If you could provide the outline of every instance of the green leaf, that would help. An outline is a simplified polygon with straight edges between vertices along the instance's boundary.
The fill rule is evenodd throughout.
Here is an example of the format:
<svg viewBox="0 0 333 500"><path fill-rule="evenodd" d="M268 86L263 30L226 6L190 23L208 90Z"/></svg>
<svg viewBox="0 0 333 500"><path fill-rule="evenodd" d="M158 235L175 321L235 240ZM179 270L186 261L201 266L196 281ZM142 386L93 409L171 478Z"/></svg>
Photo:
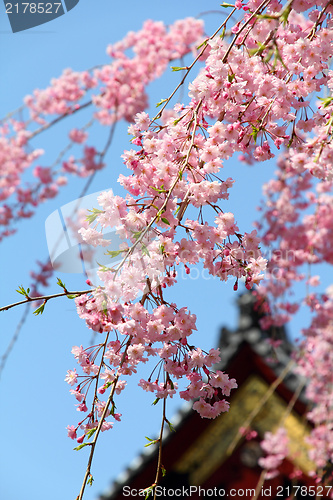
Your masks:
<svg viewBox="0 0 333 500"><path fill-rule="evenodd" d="M251 49L249 51L250 56L256 55L260 55L266 49L266 45L259 42L257 42L257 48Z"/></svg>
<svg viewBox="0 0 333 500"><path fill-rule="evenodd" d="M145 439L146 439L151 442L154 441L155 441L155 440L146 436L145 435Z"/></svg>
<svg viewBox="0 0 333 500"><path fill-rule="evenodd" d="M160 193L163 193L168 192L163 188L163 184L160 188L157 188L153 186L148 186L152 189Z"/></svg>
<svg viewBox="0 0 333 500"><path fill-rule="evenodd" d="M80 294L70 294L66 295L68 299L74 299L80 296Z"/></svg>
<svg viewBox="0 0 333 500"><path fill-rule="evenodd" d="M184 67L173 66L171 67L172 71L178 71L185 70L188 68Z"/></svg>
<svg viewBox="0 0 333 500"><path fill-rule="evenodd" d="M90 444L91 443L83 443L81 444L73 449L73 450L78 451L86 446Z"/></svg>
<svg viewBox="0 0 333 500"><path fill-rule="evenodd" d="M327 123L326 122L325 126L330 127L332 125L333 121L333 116L331 116L331 117Z"/></svg>
<svg viewBox="0 0 333 500"><path fill-rule="evenodd" d="M94 479L92 475L90 473L89 478L87 481L87 484L90 486L92 486Z"/></svg>
<svg viewBox="0 0 333 500"><path fill-rule="evenodd" d="M62 282L60 278L57 278L57 285L58 285L65 290L66 290L66 287L64 283Z"/></svg>
<svg viewBox="0 0 333 500"><path fill-rule="evenodd" d="M144 437L150 442L146 444L145 447L147 447L151 445L153 445L159 442L159 439L152 439L146 436Z"/></svg>
<svg viewBox="0 0 333 500"><path fill-rule="evenodd" d="M89 440L92 436L93 436L97 429L98 428L94 428L90 430L89 430L87 434L86 435Z"/></svg>
<svg viewBox="0 0 333 500"><path fill-rule="evenodd" d="M168 225L170 225L170 222L168 221L169 220L163 217L161 218L162 222L163 222Z"/></svg>
<svg viewBox="0 0 333 500"><path fill-rule="evenodd" d="M23 286L19 286L19 289L15 291L22 295L26 297L28 297L28 292L30 291L28 288L28 291L25 290Z"/></svg>
<svg viewBox="0 0 333 500"><path fill-rule="evenodd" d="M293 139L294 135L293 133L290 137L290 139L287 146L289 149L293 143Z"/></svg>
<svg viewBox="0 0 333 500"><path fill-rule="evenodd" d="M160 398L156 398L153 402L152 405L155 405L159 402Z"/></svg>
<svg viewBox="0 0 333 500"><path fill-rule="evenodd" d="M171 432L175 432L176 431L172 423L168 420L167 419L167 423Z"/></svg>
<svg viewBox="0 0 333 500"><path fill-rule="evenodd" d="M86 218L86 219L89 223L90 224L95 221L99 214L104 213L106 213L102 210L101 210L93 208L94 209L90 210L88 208L88 212L91 212L91 215L87 215Z"/></svg>
<svg viewBox="0 0 333 500"><path fill-rule="evenodd" d="M280 17L280 18L282 21L285 26L287 24L289 15L291 11L291 5L289 5L284 11Z"/></svg>
<svg viewBox="0 0 333 500"><path fill-rule="evenodd" d="M256 17L258 19L277 19L277 16L266 14L261 14L263 15L257 14Z"/></svg>
<svg viewBox="0 0 333 500"><path fill-rule="evenodd" d="M116 408L115 402L114 404L113 402L112 407L110 413L113 417L114 416ZM109 385L111 385L115 382L112 382L110 383L109 381Z"/></svg>
<svg viewBox="0 0 333 500"><path fill-rule="evenodd" d="M158 107L162 105L163 103L167 102L168 99L161 99L156 105L156 107Z"/></svg>
<svg viewBox="0 0 333 500"><path fill-rule="evenodd" d="M111 258L114 258L121 254L123 251L124 250L120 250L116 251L109 251L105 252L105 255L111 256Z"/></svg>
<svg viewBox="0 0 333 500"><path fill-rule="evenodd" d="M99 270L103 272L112 271L113 271L115 270L109 267L105 266L104 265L97 262L97 263L100 268Z"/></svg>
<svg viewBox="0 0 333 500"><path fill-rule="evenodd" d="M252 128L252 133L249 135L252 135L254 139L255 144L256 143L257 137L260 130L261 129L257 129L253 124L251 124Z"/></svg>
<svg viewBox="0 0 333 500"><path fill-rule="evenodd" d="M331 105L333 100L333 97L329 96L331 97L322 98L318 97L320 98L317 98L323 102L323 107L325 108Z"/></svg>
<svg viewBox="0 0 333 500"><path fill-rule="evenodd" d="M222 2L224 3L220 4L223 8L234 7L232 8L236 7L232 4L228 4L230 3Z"/></svg>
<svg viewBox="0 0 333 500"><path fill-rule="evenodd" d="M197 50L198 50L205 45L207 45L207 40L204 40L198 47L197 45Z"/></svg>
<svg viewBox="0 0 333 500"><path fill-rule="evenodd" d="M270 50L264 60L265 63L268 63L271 59L273 55L274 51L272 50ZM273 66L275 69L277 62L278 58L275 54L274 64L273 62ZM283 61L281 61L282 63L283 65Z"/></svg>
<svg viewBox="0 0 333 500"><path fill-rule="evenodd" d="M36 315L36 316L43 313L44 311L45 306L46 302L45 302L32 313Z"/></svg>
<svg viewBox="0 0 333 500"><path fill-rule="evenodd" d="M162 476L163 478L166 474L166 470L163 465L161 467Z"/></svg>
<svg viewBox="0 0 333 500"><path fill-rule="evenodd" d="M107 302L105 299L102 303L102 308L103 308L102 310L104 315L106 316L108 315Z"/></svg>
<svg viewBox="0 0 333 500"><path fill-rule="evenodd" d="M160 441L158 439L154 440L150 440L152 441L144 445L144 447L147 447L158 443Z"/></svg>
<svg viewBox="0 0 333 500"><path fill-rule="evenodd" d="M133 232L132 235L135 240L138 240L140 237L143 231L136 231L138 232Z"/></svg>
<svg viewBox="0 0 333 500"><path fill-rule="evenodd" d="M147 246L142 243L141 246L142 250L142 254L144 255L148 255L146 256L150 257L150 254L148 249Z"/></svg>

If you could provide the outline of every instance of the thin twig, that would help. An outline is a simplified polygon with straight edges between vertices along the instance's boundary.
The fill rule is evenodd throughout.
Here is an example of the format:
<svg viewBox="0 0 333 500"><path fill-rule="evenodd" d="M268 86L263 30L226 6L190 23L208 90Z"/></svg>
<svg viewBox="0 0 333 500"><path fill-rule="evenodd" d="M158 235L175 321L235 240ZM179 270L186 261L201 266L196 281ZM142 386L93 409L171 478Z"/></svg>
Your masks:
<svg viewBox="0 0 333 500"><path fill-rule="evenodd" d="M16 302L0 308L0 312L3 311L8 310L14 307L24 304L31 303L37 301L42 301L45 303L54 298L56 298L64 296L78 296L90 293L95 290L94 289L90 289L88 290L71 292L67 291L61 292L57 294L45 295L46 296L35 297L27 296L26 300Z"/></svg>
<svg viewBox="0 0 333 500"><path fill-rule="evenodd" d="M156 500L156 490L155 486L159 485L158 484L161 471L162 461L163 435L165 422L166 420L166 398L163 398L163 410L162 419L159 437L158 439L159 443L158 456L158 460L156 473L154 485L153 484L154 490L154 500Z"/></svg>
<svg viewBox="0 0 333 500"><path fill-rule="evenodd" d="M282 417L280 422L280 426L283 426L287 417L288 417L292 410L302 391L306 384L306 380L300 382L289 403Z"/></svg>
<svg viewBox="0 0 333 500"><path fill-rule="evenodd" d="M82 500L85 489L88 479L91 474L91 467L95 449L98 438L107 412L110 406L113 401L114 394L116 389L116 386L120 376L120 371L126 359L128 347L131 345L132 336L130 336L126 344L126 346L114 380L113 379L112 388L107 401L104 408L103 412L96 430L93 441L89 443L91 447L86 470L79 495L78 494L77 500Z"/></svg>
<svg viewBox="0 0 333 500"><path fill-rule="evenodd" d="M83 104L77 108L74 108L60 116L59 116L50 122L47 123L38 129L31 133L31 135L27 138L30 140L51 127L52 126L63 120L63 119L73 115L82 110L88 107L93 103L93 99L90 99L90 100ZM101 93L99 97L103 97L104 93Z"/></svg>
<svg viewBox="0 0 333 500"><path fill-rule="evenodd" d="M222 59L222 62L225 63L237 39L242 32L248 25L252 20L265 5L265 4L269 4L271 0L264 0L242 26L237 33L236 33L234 38L229 45L227 50ZM234 12L233 10L232 13Z"/></svg>
<svg viewBox="0 0 333 500"><path fill-rule="evenodd" d="M184 163L182 167L179 171L173 183L168 192L164 202L162 206L157 213L151 220L140 235L135 242L129 249L124 257L118 266L115 273L115 277L127 259L134 251L137 246L142 240L156 220L160 218L164 212L169 201L173 191L180 179L186 167L188 166L190 154L194 145L194 141L197 124L197 114L200 107L203 101L200 100L194 111L194 122L190 145L185 158Z"/></svg>
<svg viewBox="0 0 333 500"><path fill-rule="evenodd" d="M252 498L251 500L257 500L259 497L261 490L262 487L265 481L267 472L266 470L263 470L260 475L259 480L256 487L255 494Z"/></svg>
<svg viewBox="0 0 333 500"><path fill-rule="evenodd" d="M151 124L152 123L161 116L162 112L181 86L183 85L189 73L195 64L203 54L207 47L208 41L214 38L217 34L226 24L230 18L237 9L235 7L225 20L213 34L203 42L204 46L200 52L197 56L193 61L190 66L187 67L184 75L180 82L171 94L166 100L164 104L157 115L151 120Z"/></svg>
<svg viewBox="0 0 333 500"><path fill-rule="evenodd" d="M103 345L101 358L101 362L99 367L98 372L96 375L95 380L96 381L95 386L93 399L91 413L92 417L94 415L95 405L95 403L97 399L97 395L99 380L100 375L103 365L103 361L109 337L110 332L107 332L107 334L104 343L101 345Z"/></svg>
<svg viewBox="0 0 333 500"><path fill-rule="evenodd" d="M5 352L1 357L0 370L0 379L8 358L19 336L21 330L28 316L29 308L30 308L29 304L27 304L25 309L17 326L14 334Z"/></svg>

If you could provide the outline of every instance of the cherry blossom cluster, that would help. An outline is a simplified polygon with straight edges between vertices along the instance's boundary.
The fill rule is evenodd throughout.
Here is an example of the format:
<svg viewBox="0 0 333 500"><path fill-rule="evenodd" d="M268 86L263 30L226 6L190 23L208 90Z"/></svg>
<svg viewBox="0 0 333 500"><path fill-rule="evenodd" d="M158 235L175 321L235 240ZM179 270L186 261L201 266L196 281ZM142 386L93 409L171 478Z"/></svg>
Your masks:
<svg viewBox="0 0 333 500"><path fill-rule="evenodd" d="M260 444L261 448L266 454L266 456L259 458L258 463L266 472L265 478L270 479L276 477L279 473L278 469L281 464L288 454L289 451L288 447L289 439L286 431L284 427L280 427L274 432L266 432L263 439Z"/></svg>
<svg viewBox="0 0 333 500"><path fill-rule="evenodd" d="M265 318L263 325L266 329L273 323L280 325L289 320L292 314L298 311L300 304L286 300L288 295L292 296L294 283L304 281L304 297L309 293L309 288L320 286L320 276L316 274L315 267L320 264L331 264L333 257L331 243L333 235L332 231L333 223L333 208L332 185L331 181L316 182L310 172L304 172L302 175L293 171L289 155L285 155L277 161L280 168L276 173L276 177L264 186L265 200L261 207L262 220L256 224L262 236L262 240L269 252L268 279L260 293L275 299L280 298L279 302L275 300L274 315Z"/></svg>
<svg viewBox="0 0 333 500"><path fill-rule="evenodd" d="M312 288L320 286L320 266L317 274L316 265L332 265L332 240L333 214L332 181L326 180L317 181L309 170L295 171L295 161L297 157L288 152L278 162L279 168L274 179L267 184L264 189L266 200L262 207L263 219L258 226L263 235L263 241L270 250L271 257L268 264L267 281L259 292L271 298L271 302L274 306L271 314L262 319L262 326L267 328L273 324L278 325L284 324L294 314L298 311L301 305L309 309L313 317L310 327L304 329L302 333L305 339L299 347L299 353L296 357L298 364L297 370L308 380L306 395L313 409L308 414L308 419L315 424L308 441L311 445L309 455L318 470L322 470L327 462L332 460L333 455L331 446L333 425L332 416L332 375L331 371L332 361L332 293L314 293ZM296 302L292 300L294 282L304 282L304 298Z"/></svg>
<svg viewBox="0 0 333 500"><path fill-rule="evenodd" d="M68 370L65 380L68 384L76 387L70 391L75 397L78 402L77 407L77 411L85 413L89 411L86 403L86 399L89 389L95 378L99 377L105 380L105 384L108 388L114 382L116 394L120 394L126 383L119 380L115 381L114 370L109 370L105 368L104 372L100 375L100 366L94 362L103 346L99 345L85 349L81 346L74 346L72 352L77 360L85 375L80 377L82 380L78 382L78 375L76 369L72 370ZM87 434L97 428L99 420L103 413L105 406L105 402L100 400L95 393L95 398L93 402L92 408L86 417L81 420L76 427L72 425L67 427L68 435L71 439L77 439L78 444L82 444ZM113 419L119 421L122 415L114 412L114 405L111 409L106 411L104 417L108 417L112 415ZM113 422L103 420L100 427L102 432L113 427ZM78 437L77 434L78 428L83 429L83 434ZM106 389L100 388L98 392L103 393Z"/></svg>
<svg viewBox="0 0 333 500"><path fill-rule="evenodd" d="M333 434L333 404L332 400L333 382L332 366L333 358L333 293L331 286L324 295L310 294L307 298L308 305L314 314L310 327L303 331L305 338L301 343L297 370L308 380L306 394L313 407L307 416L314 425L308 441L311 446L309 454L311 459L319 471L324 469L327 463L333 461L333 448L332 444Z"/></svg>
<svg viewBox="0 0 333 500"><path fill-rule="evenodd" d="M86 320L89 328L106 334L106 342L84 349L75 345L72 351L84 375L79 375L76 370L68 370L65 381L76 388L70 391L78 401L77 411L88 413L86 417L75 426L68 426L68 435L81 444L92 429L97 427L106 403L102 398L107 389L113 386L115 394L120 394L126 385L125 377L137 373L138 363L146 363L149 357L157 358L156 365L148 379L140 379L139 386L146 391L153 393L158 400L173 396L178 388L176 380L185 376L190 383L186 390L180 392L180 396L186 400L198 399L193 407L204 417L214 418L222 412L228 410L229 404L222 396L230 396L230 390L237 387L236 381L221 371L214 371L213 366L220 361L219 351L215 348L206 353L199 348L189 345L187 339L196 328L196 317L184 307L178 310L174 304L163 303L155 308L151 313L139 302L122 304L111 302L105 292L101 290L93 296L84 295L75 299L79 316ZM103 417L111 416L120 421L120 415L112 412L115 403L112 397L112 406ZM92 410L87 409L88 390L94 391ZM113 423L102 420L101 430L111 429ZM78 427L84 430L84 434L77 438ZM108 341L112 333L114 340Z"/></svg>
<svg viewBox="0 0 333 500"><path fill-rule="evenodd" d="M31 217L39 204L57 195L60 186L66 184L68 174L73 174L83 177L89 176L106 165L103 161L104 153L87 144L89 138L88 129L91 123L98 123L104 126L109 126L122 119L132 121L135 114L144 109L148 103L146 88L149 83L163 73L171 61L181 58L191 51L201 40L203 33L203 25L202 21L190 18L175 22L168 28L161 22L146 21L141 31L129 33L121 42L108 47L107 54L113 58L112 62L88 71L78 72L69 69L65 70L61 77L53 79L50 86L43 90L35 90L32 95L25 97L25 106L15 115L3 120L0 129L0 199L3 203L0 209L0 223L4 228L0 235L0 239L13 233L13 225L18 219ZM85 126L70 128L68 132L69 143L52 165L43 166L41 158L44 153L44 149L33 146L34 138L44 131L84 109L91 106L91 117ZM32 168L32 180L24 181L28 170ZM79 151L75 156L66 154L76 146ZM27 119L23 117L24 113L28 113Z"/></svg>

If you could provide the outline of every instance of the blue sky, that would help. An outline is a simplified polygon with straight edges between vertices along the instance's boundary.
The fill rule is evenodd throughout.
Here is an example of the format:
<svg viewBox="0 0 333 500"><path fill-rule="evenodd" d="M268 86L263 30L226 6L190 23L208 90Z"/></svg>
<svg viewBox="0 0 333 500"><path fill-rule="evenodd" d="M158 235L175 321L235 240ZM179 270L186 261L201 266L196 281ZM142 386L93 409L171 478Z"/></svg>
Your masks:
<svg viewBox="0 0 333 500"><path fill-rule="evenodd" d="M49 302L43 316L35 317L30 313L0 380L1 417L0 496L7 500L42 500L75 499L80 488L87 460L87 451L73 452L75 443L67 438L66 426L77 422L79 416L64 380L66 371L75 367L74 359L70 352L73 345L88 345L91 334L76 314L74 303L65 299ZM220 2L213 0L174 1L114 2L110 0L80 0L79 4L69 13L49 23L25 32L12 34L4 6L0 3L0 116L20 106L23 97L34 89L47 86L51 78L59 76L64 68L83 70L109 61L105 51L107 45L121 39L130 30L139 30L145 19L149 18L170 23L177 19L219 9ZM160 406L151 406L153 398L135 386L138 380L130 380L128 389L119 400L118 411L123 414L123 421L103 435L93 463L94 486L86 491L86 499L91 500L106 489L110 483L142 449L145 443L144 435L153 436L159 430ZM47 257L47 249L44 224L49 214L78 196L83 185L82 181L74 179L57 198L40 207L35 217L19 225L17 234L3 242L0 247L0 266L1 278L0 305L16 301L20 297L14 290L21 284L29 287L29 271L35 268L35 260ZM232 290L233 283L222 284L215 280L184 275L171 298L180 306L187 305L198 318L198 331L192 341L204 349L216 345L219 328L223 325L235 326L237 318L235 302L236 295ZM244 166L232 160L226 168L226 177L233 176L238 180L232 190L227 210L234 211L241 231L251 231L261 193L261 184L269 179L274 169L273 162L253 167ZM111 188L117 193L117 174L124 169L120 156L129 143L125 124L121 124L106 158L107 168L97 175L90 192ZM0 355L5 350L22 315L23 309L16 308L1 315ZM151 109L155 110L155 103L172 91L179 76L170 72L164 78L152 84L149 90ZM34 144L47 148L47 161L51 161L64 144L62 135L56 129L47 133L41 141ZM70 289L81 289L86 286L82 275L59 275ZM204 16L209 34L221 23L222 15L210 13ZM175 400L169 406L169 418L180 408L181 401ZM49 291L58 291L54 279ZM295 336L299 323L295 322L293 326Z"/></svg>

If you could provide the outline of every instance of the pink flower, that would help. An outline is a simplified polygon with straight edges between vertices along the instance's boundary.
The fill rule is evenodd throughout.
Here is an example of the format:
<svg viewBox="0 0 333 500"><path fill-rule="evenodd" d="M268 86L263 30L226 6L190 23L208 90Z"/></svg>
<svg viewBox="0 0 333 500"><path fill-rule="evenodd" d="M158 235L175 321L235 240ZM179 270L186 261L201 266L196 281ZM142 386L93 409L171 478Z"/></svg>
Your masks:
<svg viewBox="0 0 333 500"><path fill-rule="evenodd" d="M73 385L77 383L77 379L78 375L77 374L76 369L72 370L68 370L67 373L67 374L64 380L69 384L73 386Z"/></svg>
<svg viewBox="0 0 333 500"><path fill-rule="evenodd" d="M84 400L81 404L75 406L77 406L77 411L84 412L88 411L88 409L85 402Z"/></svg>
<svg viewBox="0 0 333 500"><path fill-rule="evenodd" d="M71 426L67 426L68 436L69 437L74 440L77 436L76 432L76 428L72 425Z"/></svg>
<svg viewBox="0 0 333 500"><path fill-rule="evenodd" d="M76 399L80 402L84 399L85 396L80 391L71 389L70 392L70 393L74 395Z"/></svg>
<svg viewBox="0 0 333 500"><path fill-rule="evenodd" d="M88 136L87 132L83 131L84 130L72 129L69 134L70 139L74 142L78 143L82 143L85 142Z"/></svg>
<svg viewBox="0 0 333 500"><path fill-rule="evenodd" d="M112 429L113 425L111 422L108 422L104 420L102 424L101 431L104 432L104 431Z"/></svg>

